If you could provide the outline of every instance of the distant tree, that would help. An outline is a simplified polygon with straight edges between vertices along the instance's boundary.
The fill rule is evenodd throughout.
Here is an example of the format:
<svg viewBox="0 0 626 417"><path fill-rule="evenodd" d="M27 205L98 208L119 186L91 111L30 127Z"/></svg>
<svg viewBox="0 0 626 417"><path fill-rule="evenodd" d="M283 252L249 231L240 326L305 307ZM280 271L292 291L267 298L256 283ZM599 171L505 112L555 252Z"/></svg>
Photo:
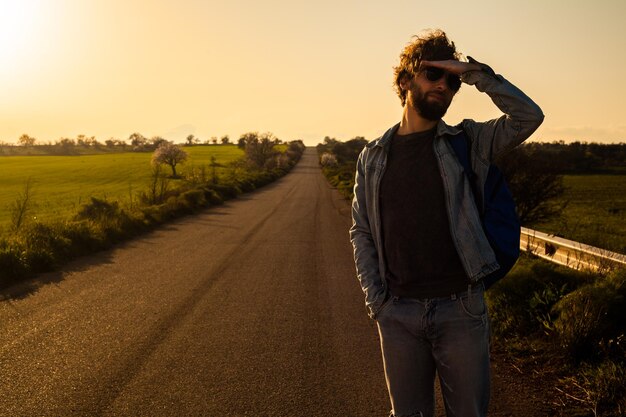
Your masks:
<svg viewBox="0 0 626 417"><path fill-rule="evenodd" d="M501 156L497 159L496 164L502 171L508 183L516 203L517 213L523 226L546 220L561 213L567 203L559 201L565 190L562 177L556 170L555 165L545 160L534 152L532 146L522 145Z"/></svg>
<svg viewBox="0 0 626 417"><path fill-rule="evenodd" d="M76 143L74 139L66 138L61 138L57 141L56 141L52 150L53 154L65 155L76 154Z"/></svg>
<svg viewBox="0 0 626 417"><path fill-rule="evenodd" d="M88 147L95 147L99 145L98 141L95 138L95 136L87 137L87 136L83 134L79 134L76 139L75 142L77 146Z"/></svg>
<svg viewBox="0 0 626 417"><path fill-rule="evenodd" d="M142 135L140 133L134 132L136 133L132 133L129 137L129 141L131 145L135 148L141 148L145 147L147 143L147 139Z"/></svg>
<svg viewBox="0 0 626 417"><path fill-rule="evenodd" d="M154 148L158 148L162 143L166 143L167 141L167 140L159 136L155 136L150 139L151 146Z"/></svg>
<svg viewBox="0 0 626 417"><path fill-rule="evenodd" d="M218 138L214 136L212 137L211 138L211 143L213 144L217 144L218 140Z"/></svg>
<svg viewBox="0 0 626 417"><path fill-rule="evenodd" d="M26 134L22 134L19 138L18 140L18 144L27 147L34 146L36 139Z"/></svg>
<svg viewBox="0 0 626 417"><path fill-rule="evenodd" d="M248 161L259 168L272 168L272 161L275 161L276 157L279 153L274 147L278 142L278 140L272 133L268 132L261 134L257 132L250 132L241 136L238 142L238 146L243 147Z"/></svg>
<svg viewBox="0 0 626 417"><path fill-rule="evenodd" d="M193 134L191 134L186 137L186 141L188 146L191 146L195 144L197 140Z"/></svg>
<svg viewBox="0 0 626 417"><path fill-rule="evenodd" d="M161 143L152 156L152 164L156 166L157 165L165 164L170 166L172 170L172 177L177 178L176 167L177 165L183 163L187 160L188 155L181 147L170 142L165 141Z"/></svg>
<svg viewBox="0 0 626 417"><path fill-rule="evenodd" d="M228 135L224 135L221 139L221 143L224 144L228 144L230 143L230 139Z"/></svg>
<svg viewBox="0 0 626 417"><path fill-rule="evenodd" d="M76 146L76 142L72 139L68 138L61 138L55 143L59 146L64 148L68 148Z"/></svg>
<svg viewBox="0 0 626 417"><path fill-rule="evenodd" d="M358 136L345 142L342 142L327 136L324 139L323 144L319 144L317 147L320 154L326 153L327 152L335 156L336 160L339 165L346 164L354 164L356 161L361 151L367 143L367 141L363 136Z"/></svg>

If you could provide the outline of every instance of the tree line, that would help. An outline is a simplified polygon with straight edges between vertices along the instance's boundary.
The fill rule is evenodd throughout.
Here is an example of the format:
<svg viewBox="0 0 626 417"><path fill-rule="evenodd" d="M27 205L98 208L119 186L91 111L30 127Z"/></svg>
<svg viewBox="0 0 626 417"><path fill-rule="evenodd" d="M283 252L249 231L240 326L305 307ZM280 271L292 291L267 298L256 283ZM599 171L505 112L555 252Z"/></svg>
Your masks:
<svg viewBox="0 0 626 417"><path fill-rule="evenodd" d="M245 156L245 160L249 168L270 170L287 166L291 160L295 160L297 155L301 155L305 146L301 140L292 141L287 144L287 148L283 153L275 147L283 143L280 139L276 138L271 132L262 133L254 132L250 132L242 135L238 141L237 146L244 151ZM172 170L172 177L177 178L176 166L185 162L188 157L182 146L168 141L161 141L152 156L152 165L168 165ZM213 156L210 165L213 171L218 166ZM229 144L227 135L223 144ZM191 134L188 139L192 137Z"/></svg>
<svg viewBox="0 0 626 417"><path fill-rule="evenodd" d="M580 174L622 172L626 174L626 143L610 144L575 142L567 144L563 142L541 143L530 142L521 145L498 158L495 163L503 172L517 204L517 211L523 225L531 225L548 219L559 214L565 207L560 198L564 194L563 174ZM344 142L327 136L317 147L323 171L332 184L344 195L348 198L352 197L356 161L360 152L367 143L366 139L359 136Z"/></svg>
<svg viewBox="0 0 626 417"><path fill-rule="evenodd" d="M521 145L525 155L526 155L541 164L550 165L557 172L561 174L587 174L618 170L626 168L626 143L608 144L580 142L565 143L561 142L541 143L532 142Z"/></svg>
<svg viewBox="0 0 626 417"><path fill-rule="evenodd" d="M16 144L12 144L4 142L0 142L0 154L22 154L26 151L33 150L37 150L38 153L56 155L72 155L77 153L80 149L103 150L103 151L110 150L140 152L147 152L154 151L162 144L170 141L160 136L147 137L138 132L134 132L125 140L112 137L102 142L97 140L94 136L89 136L81 134L74 138L63 137L55 141L40 141L36 138L27 134L22 134L18 139ZM204 141L190 133L186 138L183 146L210 145L227 145L232 144L229 135L225 135L220 138L214 136Z"/></svg>

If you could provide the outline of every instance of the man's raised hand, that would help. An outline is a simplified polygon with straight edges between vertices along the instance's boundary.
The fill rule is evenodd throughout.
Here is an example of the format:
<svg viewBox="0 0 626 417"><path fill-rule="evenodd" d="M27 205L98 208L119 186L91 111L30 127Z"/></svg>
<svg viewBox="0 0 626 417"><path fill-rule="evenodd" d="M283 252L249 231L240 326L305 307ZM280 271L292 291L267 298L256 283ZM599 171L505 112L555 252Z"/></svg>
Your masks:
<svg viewBox="0 0 626 417"><path fill-rule="evenodd" d="M429 67L439 68L444 70L450 73L460 75L468 71L477 70L481 70L480 64L465 62L454 60L432 61L422 60L420 64L419 70Z"/></svg>

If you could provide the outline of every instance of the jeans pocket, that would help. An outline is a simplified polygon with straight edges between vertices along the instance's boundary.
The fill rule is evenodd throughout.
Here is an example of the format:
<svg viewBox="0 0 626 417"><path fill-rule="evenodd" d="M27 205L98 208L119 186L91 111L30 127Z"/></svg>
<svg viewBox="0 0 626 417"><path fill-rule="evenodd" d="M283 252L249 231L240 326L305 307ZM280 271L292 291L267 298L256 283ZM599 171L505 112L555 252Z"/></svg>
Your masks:
<svg viewBox="0 0 626 417"><path fill-rule="evenodd" d="M474 319L483 320L487 312L486 304L484 298L484 292L476 293L471 293L471 292L458 298L458 303L462 311L468 316Z"/></svg>

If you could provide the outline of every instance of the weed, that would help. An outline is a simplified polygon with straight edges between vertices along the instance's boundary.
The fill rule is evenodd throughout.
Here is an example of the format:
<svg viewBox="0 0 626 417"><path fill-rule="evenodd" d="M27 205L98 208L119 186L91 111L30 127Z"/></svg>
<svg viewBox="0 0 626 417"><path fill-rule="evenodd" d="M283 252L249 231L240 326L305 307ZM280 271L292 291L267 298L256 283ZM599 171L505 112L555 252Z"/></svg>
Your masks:
<svg viewBox="0 0 626 417"><path fill-rule="evenodd" d="M33 206L32 195L32 189L33 181L30 176L25 182L22 191L10 206L11 222L11 231L14 233L18 233L28 220L28 216Z"/></svg>

